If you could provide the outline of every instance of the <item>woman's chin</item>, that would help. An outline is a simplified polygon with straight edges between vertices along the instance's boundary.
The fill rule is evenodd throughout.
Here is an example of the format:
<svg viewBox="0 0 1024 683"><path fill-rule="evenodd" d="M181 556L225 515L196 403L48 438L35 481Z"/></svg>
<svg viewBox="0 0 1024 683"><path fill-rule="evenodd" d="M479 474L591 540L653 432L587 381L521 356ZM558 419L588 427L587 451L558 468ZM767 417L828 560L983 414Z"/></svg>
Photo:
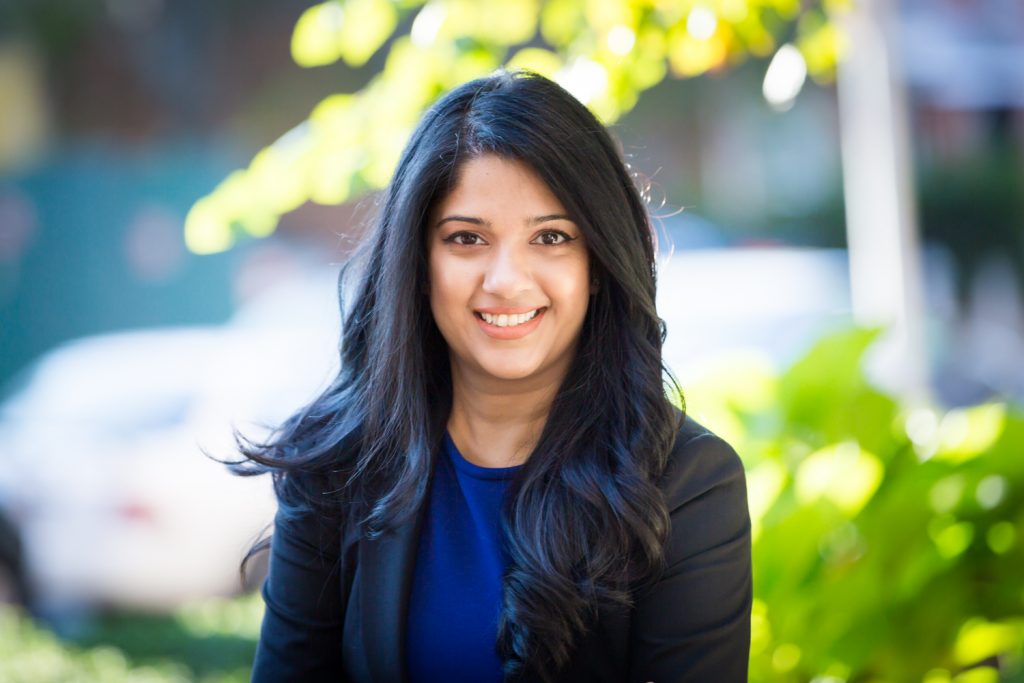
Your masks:
<svg viewBox="0 0 1024 683"><path fill-rule="evenodd" d="M473 377L475 381L521 383L540 386L547 383L560 384L571 361L571 349L554 356L543 353L537 353L535 349L515 349L507 348L498 350L489 349L484 353L475 354L461 360L457 354L452 354L453 371L468 378Z"/></svg>
<svg viewBox="0 0 1024 683"><path fill-rule="evenodd" d="M485 366L481 368L485 376L493 380L500 381L516 382L529 380L538 376L539 368L534 365L512 365L505 364L497 366Z"/></svg>
<svg viewBox="0 0 1024 683"><path fill-rule="evenodd" d="M511 382L522 382L532 380L539 380L550 374L550 365L526 354L517 354L506 351L504 352L477 358L475 371L484 378L492 381Z"/></svg>

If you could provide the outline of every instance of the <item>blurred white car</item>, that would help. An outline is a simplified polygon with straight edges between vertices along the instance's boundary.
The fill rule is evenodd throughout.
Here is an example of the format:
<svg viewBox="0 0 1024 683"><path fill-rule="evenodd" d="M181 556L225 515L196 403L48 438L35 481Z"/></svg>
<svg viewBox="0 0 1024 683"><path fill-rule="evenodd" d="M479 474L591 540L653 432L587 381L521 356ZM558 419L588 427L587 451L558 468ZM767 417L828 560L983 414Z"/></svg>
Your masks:
<svg viewBox="0 0 1024 683"><path fill-rule="evenodd" d="M260 424L274 426L327 385L337 369L338 316L333 273L324 272L294 280L257 297L224 326L148 329L76 339L43 355L21 375L0 407L0 520L1 548L17 546L9 538L13 528L20 542L20 552L0 553L0 595L26 591L34 609L47 615L102 605L164 611L191 599L236 593L242 588L237 569L246 549L272 520L275 507L269 476L239 478L200 450L224 460L237 459L231 436L232 424L254 439L269 433Z"/></svg>

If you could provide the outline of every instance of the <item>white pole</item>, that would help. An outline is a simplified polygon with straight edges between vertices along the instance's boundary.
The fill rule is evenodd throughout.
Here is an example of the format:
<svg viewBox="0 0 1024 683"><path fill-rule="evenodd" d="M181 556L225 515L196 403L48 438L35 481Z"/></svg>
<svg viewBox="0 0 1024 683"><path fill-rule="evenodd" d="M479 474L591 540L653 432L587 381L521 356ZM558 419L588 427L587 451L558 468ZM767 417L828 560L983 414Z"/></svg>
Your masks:
<svg viewBox="0 0 1024 683"><path fill-rule="evenodd" d="M853 9L837 18L846 31L849 49L838 70L837 85L853 313L857 324L886 326L889 330L874 356L871 375L915 406L929 401L920 256L915 210L906 93L895 55L892 17L893 3L888 0L856 0Z"/></svg>

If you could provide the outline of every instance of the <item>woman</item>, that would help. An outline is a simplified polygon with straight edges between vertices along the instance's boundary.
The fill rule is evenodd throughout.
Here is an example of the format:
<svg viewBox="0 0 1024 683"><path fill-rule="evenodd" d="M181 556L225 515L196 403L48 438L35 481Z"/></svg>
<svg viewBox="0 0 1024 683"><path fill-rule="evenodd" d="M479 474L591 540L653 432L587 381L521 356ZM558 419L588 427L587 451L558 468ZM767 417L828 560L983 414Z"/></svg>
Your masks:
<svg viewBox="0 0 1024 683"><path fill-rule="evenodd" d="M272 470L279 503L263 595L266 608L253 674L254 681L656 681L746 681L751 600L750 539L743 470L734 449L675 409L664 394L661 322L655 310L655 247L645 207L608 133L586 108L550 80L524 72L500 72L451 91L427 112L402 155L360 259L346 270L340 374L323 394L284 423L266 444L242 443L252 473Z"/></svg>

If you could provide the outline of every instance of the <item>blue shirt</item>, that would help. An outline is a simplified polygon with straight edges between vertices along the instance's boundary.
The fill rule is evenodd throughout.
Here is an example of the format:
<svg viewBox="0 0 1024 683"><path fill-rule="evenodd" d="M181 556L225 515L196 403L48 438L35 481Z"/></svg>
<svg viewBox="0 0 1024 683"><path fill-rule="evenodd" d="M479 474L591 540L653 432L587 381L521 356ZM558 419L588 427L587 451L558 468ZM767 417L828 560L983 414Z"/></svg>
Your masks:
<svg viewBox="0 0 1024 683"><path fill-rule="evenodd" d="M496 651L497 628L501 605L502 577L509 560L502 541L500 518L502 502L509 478L520 466L497 468L480 467L464 459L446 432L436 465L425 517L419 539L408 613L406 638L408 670L412 683L499 683L503 680L502 663Z"/></svg>

